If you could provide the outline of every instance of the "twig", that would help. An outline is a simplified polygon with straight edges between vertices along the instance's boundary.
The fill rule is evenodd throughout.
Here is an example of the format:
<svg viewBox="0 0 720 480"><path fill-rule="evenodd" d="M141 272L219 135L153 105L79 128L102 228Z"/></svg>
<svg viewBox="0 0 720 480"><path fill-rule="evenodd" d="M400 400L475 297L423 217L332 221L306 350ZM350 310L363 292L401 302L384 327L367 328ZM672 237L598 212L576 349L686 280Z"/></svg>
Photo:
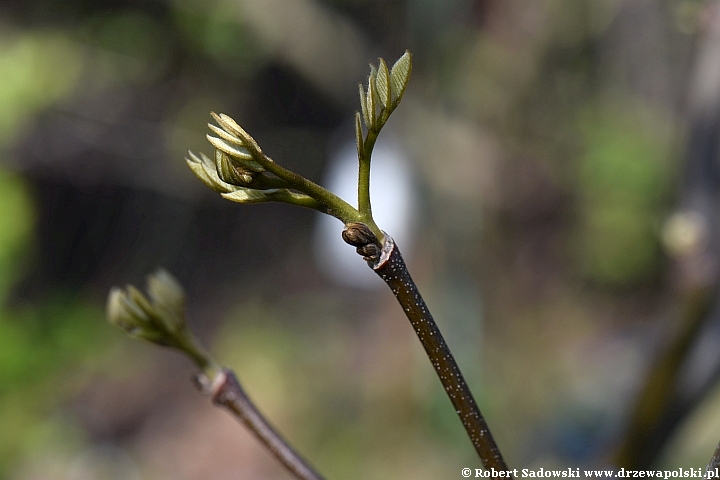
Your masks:
<svg viewBox="0 0 720 480"><path fill-rule="evenodd" d="M372 269L387 283L408 317L465 429L486 469L509 470L502 456L463 376L452 354L409 273L400 251L390 236L385 234L385 243L381 246L373 232L363 223L351 223L346 225L342 235L345 242L357 248L358 254L362 255Z"/></svg>
<svg viewBox="0 0 720 480"><path fill-rule="evenodd" d="M656 361L652 367L632 413L627 431L615 457L616 466L635 470L650 467L670 433L664 430L664 419L672 412L669 408L673 400L680 369L689 352L712 303L708 290L699 288L684 297L682 318L683 322L677 335L667 349Z"/></svg>
<svg viewBox="0 0 720 480"><path fill-rule="evenodd" d="M705 478L706 479L710 478L710 472L714 472L712 474L716 479L717 477L715 470L720 468L720 442L715 450L715 451L706 469Z"/></svg>
<svg viewBox="0 0 720 480"><path fill-rule="evenodd" d="M674 260L674 270L677 274L674 294L678 307L679 324L668 343L652 365L636 402L622 442L615 456L616 466L632 470L642 470L651 466L682 419L707 391L705 387L679 389L680 376L708 320L709 314L717 304L718 270L716 257L704 232L708 231L706 216L690 210L677 213L666 223L664 237L668 252ZM679 231L684 232L685 240L683 244L672 241L672 234Z"/></svg>
<svg viewBox="0 0 720 480"><path fill-rule="evenodd" d="M232 370L221 367L199 343L190 330L186 321L185 291L177 280L162 268L155 273L148 277L148 297L130 284L125 290L113 288L108 296L107 311L108 321L126 331L130 336L163 346L177 349L191 359L200 371L195 378L197 387L204 393L210 396L215 404L226 408L242 423L251 430L264 446L299 480L323 480L321 476L281 437L259 411L246 394Z"/></svg>
<svg viewBox="0 0 720 480"><path fill-rule="evenodd" d="M265 447L297 478L303 480L323 480L323 478L306 460L302 458L272 426L248 397L232 370L223 368L213 381L202 375L197 376L197 385L204 393L209 394L216 405L224 407L252 432Z"/></svg>

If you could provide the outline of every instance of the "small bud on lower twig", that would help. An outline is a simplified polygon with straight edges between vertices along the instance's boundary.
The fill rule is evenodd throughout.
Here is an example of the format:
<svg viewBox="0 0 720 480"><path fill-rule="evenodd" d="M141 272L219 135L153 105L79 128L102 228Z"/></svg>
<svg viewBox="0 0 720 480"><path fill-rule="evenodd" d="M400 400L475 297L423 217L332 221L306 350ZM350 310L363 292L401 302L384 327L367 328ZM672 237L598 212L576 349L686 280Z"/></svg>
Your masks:
<svg viewBox="0 0 720 480"><path fill-rule="evenodd" d="M215 363L197 342L188 327L185 318L185 293L180 283L165 270L161 269L148 277L148 297L130 285L124 290L116 287L110 291L107 306L107 316L109 322L123 329L131 336L160 345L178 349L190 357L204 374L213 379L219 369Z"/></svg>
<svg viewBox="0 0 720 480"><path fill-rule="evenodd" d="M201 392L211 397L214 403L225 408L252 431L267 449L299 480L322 480L322 476L313 469L279 434L263 416L246 394L234 373L226 368L220 368L195 340L185 321L185 294L181 284L163 269L148 277L147 296L132 286L125 289L113 288L110 293L107 308L108 320L133 336L164 346L174 347L186 354L196 363L200 371L194 378L194 382Z"/></svg>

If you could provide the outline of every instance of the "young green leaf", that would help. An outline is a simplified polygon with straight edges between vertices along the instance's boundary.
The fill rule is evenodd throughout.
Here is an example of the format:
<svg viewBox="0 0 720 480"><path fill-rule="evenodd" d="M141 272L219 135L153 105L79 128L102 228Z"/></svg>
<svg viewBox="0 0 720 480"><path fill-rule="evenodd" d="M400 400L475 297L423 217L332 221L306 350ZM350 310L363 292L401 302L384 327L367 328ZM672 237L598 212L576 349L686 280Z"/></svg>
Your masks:
<svg viewBox="0 0 720 480"><path fill-rule="evenodd" d="M376 119L375 115L376 109L376 105L375 101L377 96L375 84L371 75L369 79L368 89L366 96L366 106L368 114L367 116L370 121L368 124L366 118L368 129L373 130L376 126Z"/></svg>
<svg viewBox="0 0 720 480"><path fill-rule="evenodd" d="M199 179L207 186L215 190L215 183L212 178L205 170L203 167L202 161L196 155L189 151L188 150L188 154L190 158L186 157L186 162L189 167L196 176Z"/></svg>
<svg viewBox="0 0 720 480"><path fill-rule="evenodd" d="M232 144L220 138L207 134L206 136L209 142L216 148L223 151L228 154L248 162L253 161L253 156L247 150L245 147L240 147ZM261 169L263 168L258 165Z"/></svg>
<svg viewBox="0 0 720 480"><path fill-rule="evenodd" d="M310 196L302 193L292 191L286 188L278 188L263 190L258 190L241 188L231 193L221 194L225 198L240 203L244 203L248 204L266 202L279 202L314 209L325 213L329 213L327 207L318 202Z"/></svg>
<svg viewBox="0 0 720 480"><path fill-rule="evenodd" d="M390 75L390 79L394 101L398 103L403 96L407 86L412 68L412 55L407 49L406 52L396 61L391 70Z"/></svg>
<svg viewBox="0 0 720 480"><path fill-rule="evenodd" d="M359 84L359 92L361 107L362 115L366 126L370 127L370 116L368 111L367 100L367 96L362 84Z"/></svg>
<svg viewBox="0 0 720 480"><path fill-rule="evenodd" d="M259 146L251 136L230 117L224 114L218 115L212 111L211 114L221 127L229 133L234 135L240 138L245 146L250 150L260 154L261 150Z"/></svg>
<svg viewBox="0 0 720 480"><path fill-rule="evenodd" d="M379 67L377 72L375 84L377 93L382 105L382 108L389 109L392 98L390 82L389 78L390 74L387 65L384 60L385 59L379 58Z"/></svg>
<svg viewBox="0 0 720 480"><path fill-rule="evenodd" d="M355 116L355 121L356 141L358 156L361 157L363 156L363 134L361 122L360 113L356 111Z"/></svg>
<svg viewBox="0 0 720 480"><path fill-rule="evenodd" d="M233 162L233 158L228 155L224 152L216 149L215 154L215 168L220 179L224 182L232 185L245 186L253 181L253 172L244 168L243 165L238 165Z"/></svg>
<svg viewBox="0 0 720 480"><path fill-rule="evenodd" d="M271 201L270 195L273 190L256 190L245 188L241 188L233 192L225 193L221 194L223 198L239 203L247 204L258 203L269 201Z"/></svg>
<svg viewBox="0 0 720 480"><path fill-rule="evenodd" d="M214 162L208 158L205 154L200 153L200 158L188 150L189 158L185 158L188 165L198 178L209 187L217 192L222 193L233 191L235 187L221 180L218 175Z"/></svg>
<svg viewBox="0 0 720 480"><path fill-rule="evenodd" d="M243 143L242 139L231 133L210 123L206 124L216 135L225 140L240 147L244 147L244 143Z"/></svg>
<svg viewBox="0 0 720 480"><path fill-rule="evenodd" d="M169 315L174 315L177 319L178 325L184 325L185 321L184 317L185 311L185 292L182 286L170 273L163 269L158 269L154 274L149 276L147 280L147 291L153 304L156 309L164 312Z"/></svg>

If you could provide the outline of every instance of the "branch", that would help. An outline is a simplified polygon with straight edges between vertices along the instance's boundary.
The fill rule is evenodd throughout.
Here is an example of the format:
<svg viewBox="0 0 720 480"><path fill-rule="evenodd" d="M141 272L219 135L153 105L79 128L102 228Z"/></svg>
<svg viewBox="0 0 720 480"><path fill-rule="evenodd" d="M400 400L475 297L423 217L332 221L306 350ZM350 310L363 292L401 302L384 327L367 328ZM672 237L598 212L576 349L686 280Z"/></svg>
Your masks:
<svg viewBox="0 0 720 480"><path fill-rule="evenodd" d="M681 420L700 399L707 389L702 387L685 391L680 396L678 389L679 377L708 319L708 315L717 304L718 273L716 255L710 248L708 217L692 210L676 212L666 223L663 230L663 241L670 257L673 261L676 274L675 300L678 304L679 323L664 349L652 365L636 402L622 442L615 456L616 466L632 470L641 470L651 466Z"/></svg>
<svg viewBox="0 0 720 480"><path fill-rule="evenodd" d="M323 480L321 476L283 439L263 416L244 391L234 373L226 368L220 368L215 361L199 344L186 323L185 292L179 282L167 272L161 269L148 277L148 297L130 284L125 290L113 288L110 293L107 305L108 321L126 331L130 336L163 346L174 348L188 356L201 372L196 377L196 384L202 391L210 396L215 404L226 408L242 423L249 428L267 449L299 480Z"/></svg>
<svg viewBox="0 0 720 480"><path fill-rule="evenodd" d="M399 250L390 236L385 234L385 243L381 246L373 232L363 223L351 223L346 225L342 235L345 242L357 248L358 254L362 255L369 265L389 286L410 321L465 429L486 469L509 470L501 454L465 380L451 352L410 275Z"/></svg>
<svg viewBox="0 0 720 480"><path fill-rule="evenodd" d="M211 396L213 403L226 409L251 431L264 446L297 478L303 480L323 480L323 477L310 466L271 425L246 394L233 371L224 367L212 382L202 374L197 377L197 384L202 392Z"/></svg>
<svg viewBox="0 0 720 480"><path fill-rule="evenodd" d="M704 477L705 479L712 478L708 476L710 472L713 472L713 476L714 474L716 479L717 477L714 471L720 467L720 443L719 443L706 469L706 472Z"/></svg>
<svg viewBox="0 0 720 480"><path fill-rule="evenodd" d="M672 431L666 429L664 421L671 412L670 407L674 399L679 374L684 361L687 357L712 304L711 290L699 288L685 295L683 303L682 323L679 330L667 348L655 362L651 368L646 381L639 395L630 418L629 426L615 456L615 466L633 470L647 468L651 466Z"/></svg>

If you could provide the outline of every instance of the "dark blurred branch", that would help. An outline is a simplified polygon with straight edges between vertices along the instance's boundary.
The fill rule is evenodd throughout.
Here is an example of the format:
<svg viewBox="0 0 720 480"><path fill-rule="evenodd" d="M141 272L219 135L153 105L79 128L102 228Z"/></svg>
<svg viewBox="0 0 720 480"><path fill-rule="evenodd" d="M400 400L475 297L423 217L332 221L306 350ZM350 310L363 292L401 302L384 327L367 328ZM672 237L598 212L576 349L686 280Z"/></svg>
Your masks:
<svg viewBox="0 0 720 480"><path fill-rule="evenodd" d="M486 469L508 470L497 445L452 354L409 273L401 254L391 237L386 234L384 244L380 245L377 238L367 226L361 223L347 224L342 234L345 242L357 248L358 254L362 255L369 265L389 286L410 321L463 425Z"/></svg>
<svg viewBox="0 0 720 480"><path fill-rule="evenodd" d="M615 456L617 466L633 470L644 469L651 466L664 445L680 422L700 400L707 387L684 393L682 400L678 394L679 376L688 359L710 313L717 303L718 278L718 263L716 249L720 242L717 228L713 227L717 217L714 208L718 185L712 174L712 166L716 160L718 142L717 125L700 113L694 119L686 169L686 183L683 194L685 206L671 216L664 227L663 238L666 250L673 261L676 285L674 302L679 308L677 329L652 366L633 410L625 436Z"/></svg>
<svg viewBox="0 0 720 480"><path fill-rule="evenodd" d="M685 294L683 301L682 323L677 334L667 349L656 361L652 367L634 408L624 439L616 455L616 466L632 470L644 469L650 467L679 421L676 415L672 415L679 372L712 305L711 289L702 288L698 286ZM667 421L671 414L673 418L672 423Z"/></svg>
<svg viewBox="0 0 720 480"><path fill-rule="evenodd" d="M302 458L272 426L257 408L247 395L233 372L227 368L223 368L213 381L202 375L198 376L198 386L205 393L210 395L214 403L225 408L253 433L264 446L297 478L303 480L322 480L323 478L306 460Z"/></svg>
<svg viewBox="0 0 720 480"><path fill-rule="evenodd" d="M720 242L717 208L720 183L720 173L717 168L720 124L720 65L717 61L720 50L720 2L711 2L703 13L703 34L700 38L690 90L688 118L690 126L688 149L681 195L681 207L666 224L663 240L670 256L675 260L678 287L675 302L680 306L679 325L674 337L652 367L646 383L639 396L624 439L616 455L617 466L629 469L642 469L650 467L677 426L709 389L709 383L689 392L683 392L682 399L678 394L678 375L688 358L711 311L717 303L718 279L718 249Z"/></svg>

